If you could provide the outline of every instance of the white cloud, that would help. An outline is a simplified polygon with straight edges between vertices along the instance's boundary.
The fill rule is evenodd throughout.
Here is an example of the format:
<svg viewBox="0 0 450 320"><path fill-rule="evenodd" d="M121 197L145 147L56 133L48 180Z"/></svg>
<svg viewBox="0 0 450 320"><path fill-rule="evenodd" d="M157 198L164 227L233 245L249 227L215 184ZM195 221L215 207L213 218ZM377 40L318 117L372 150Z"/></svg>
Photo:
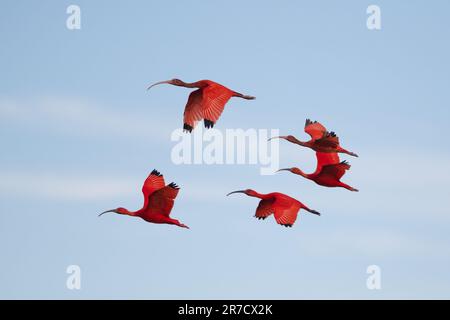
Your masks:
<svg viewBox="0 0 450 320"><path fill-rule="evenodd" d="M55 200L66 200L70 201L91 200L117 198L133 195L140 192L140 182L129 179L112 179L97 177L74 175L59 175L52 173L36 173L14 172L0 172L0 191L2 195L11 196L17 196L29 198L43 198Z"/></svg>
<svg viewBox="0 0 450 320"><path fill-rule="evenodd" d="M21 101L4 99L0 99L0 122L3 122L9 126L16 125L23 125L34 129L36 128L60 132L77 136L97 137L118 136L127 136L148 139L149 137L169 140L169 134L171 130L167 131L167 126L163 126L160 120L156 121L152 119L150 114L141 110L139 114L133 109L129 108L116 109L99 106L91 102L84 101L80 99L62 98L43 98L33 100Z"/></svg>
<svg viewBox="0 0 450 320"><path fill-rule="evenodd" d="M423 256L446 257L442 254L446 251L447 243L443 243L423 234L409 233L388 227L379 228L368 225L363 230L347 229L337 231L328 230L324 230L314 233L314 237L321 239L319 242L310 242L298 241L300 250L312 256L325 256L329 257L336 256L340 256L344 252L349 255L355 255L376 258L380 258L388 256Z"/></svg>
<svg viewBox="0 0 450 320"><path fill-rule="evenodd" d="M38 172L10 171L8 172L0 172L0 192L3 196L30 198L43 198L47 200L72 201L92 201L106 199L113 199L120 200L129 197L140 197L141 191L141 187L146 177L139 177L134 179L123 177L107 178L90 174L73 174L49 172ZM191 184L181 186L183 192L178 196L182 196L183 201L203 201L206 199L212 201L218 201L225 198L226 190L207 189L202 186L202 185Z"/></svg>

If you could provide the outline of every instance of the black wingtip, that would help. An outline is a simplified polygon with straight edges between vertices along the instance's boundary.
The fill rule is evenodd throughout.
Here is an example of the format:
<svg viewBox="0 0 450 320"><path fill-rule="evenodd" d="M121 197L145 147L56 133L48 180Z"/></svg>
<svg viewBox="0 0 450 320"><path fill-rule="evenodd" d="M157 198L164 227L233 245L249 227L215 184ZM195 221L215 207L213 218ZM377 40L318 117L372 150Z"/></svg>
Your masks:
<svg viewBox="0 0 450 320"><path fill-rule="evenodd" d="M254 215L256 216L253 216L259 220L264 220L268 217L262 217Z"/></svg>
<svg viewBox="0 0 450 320"><path fill-rule="evenodd" d="M172 182L168 185L168 186L172 188L177 190L181 188L176 184L177 183Z"/></svg>
<svg viewBox="0 0 450 320"><path fill-rule="evenodd" d="M151 175L162 176L162 174L158 171L155 169L151 172Z"/></svg>
<svg viewBox="0 0 450 320"><path fill-rule="evenodd" d="M183 131L190 133L192 132L193 128L193 127L185 123L184 123L183 127Z"/></svg>
<svg viewBox="0 0 450 320"><path fill-rule="evenodd" d="M213 121L206 119L204 119L204 124L205 128L210 129L208 128L213 128L215 123Z"/></svg>
<svg viewBox="0 0 450 320"><path fill-rule="evenodd" d="M317 121L312 121L312 120L308 118L309 119L306 119L305 123L305 127L309 125L317 123Z"/></svg>

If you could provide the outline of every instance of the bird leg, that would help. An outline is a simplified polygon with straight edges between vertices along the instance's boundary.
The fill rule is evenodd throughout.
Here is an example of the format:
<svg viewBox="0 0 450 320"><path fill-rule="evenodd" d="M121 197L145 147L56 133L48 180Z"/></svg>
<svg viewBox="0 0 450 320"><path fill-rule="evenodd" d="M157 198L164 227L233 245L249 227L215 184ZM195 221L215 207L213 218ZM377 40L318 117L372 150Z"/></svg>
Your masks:
<svg viewBox="0 0 450 320"><path fill-rule="evenodd" d="M321 215L318 211L311 209L307 208L309 207L303 206L303 208L307 211L311 213L319 216Z"/></svg>
<svg viewBox="0 0 450 320"><path fill-rule="evenodd" d="M252 100L257 99L254 96L246 95L236 92L235 93L234 91L233 96L236 97L242 98L248 100Z"/></svg>
<svg viewBox="0 0 450 320"><path fill-rule="evenodd" d="M169 224L173 224L178 226L182 228L191 229L188 226L182 223L178 220L174 219L171 219L169 223Z"/></svg>
<svg viewBox="0 0 450 320"><path fill-rule="evenodd" d="M356 157L359 157L357 154L342 148L341 147L339 151L342 153L348 154L348 155Z"/></svg>
<svg viewBox="0 0 450 320"><path fill-rule="evenodd" d="M348 185L344 183L340 182L340 186L351 191L355 192L359 192L359 190Z"/></svg>

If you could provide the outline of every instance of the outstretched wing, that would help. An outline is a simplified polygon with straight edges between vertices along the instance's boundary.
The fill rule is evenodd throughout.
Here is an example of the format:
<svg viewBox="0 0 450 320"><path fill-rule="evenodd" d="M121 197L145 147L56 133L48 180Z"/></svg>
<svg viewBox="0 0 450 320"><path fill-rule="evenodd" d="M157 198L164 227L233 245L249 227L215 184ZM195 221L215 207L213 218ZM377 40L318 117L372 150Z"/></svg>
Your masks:
<svg viewBox="0 0 450 320"><path fill-rule="evenodd" d="M203 112L203 117L205 120L205 127L209 128L213 127L215 123L219 118L224 109L225 105L233 95L233 92L227 88L221 85L217 84L210 84L203 89L203 98L202 102Z"/></svg>
<svg viewBox="0 0 450 320"><path fill-rule="evenodd" d="M339 139L337 135L333 132L325 132L321 138L315 141L315 143L316 145L324 148L328 148L337 149L339 146Z"/></svg>
<svg viewBox="0 0 450 320"><path fill-rule="evenodd" d="M144 197L144 208L146 207L148 203L148 199L151 194L165 186L165 182L162 174L156 170L153 170L150 174L145 181L143 185L142 190Z"/></svg>
<svg viewBox="0 0 450 320"><path fill-rule="evenodd" d="M297 202L292 202L287 206L279 206L275 205L275 209L274 216L277 223L284 226L288 227L292 227L296 220L301 206L301 204Z"/></svg>
<svg viewBox="0 0 450 320"><path fill-rule="evenodd" d="M179 192L179 187L173 182L163 188L156 191L149 196L149 200L148 204L147 209L150 214L162 214L166 216L169 216L174 204L174 200Z"/></svg>
<svg viewBox="0 0 450 320"><path fill-rule="evenodd" d="M320 152L316 152L317 164L315 173L317 174L321 171L323 166L334 164L338 164L340 161L339 155L336 153L332 152L328 153Z"/></svg>
<svg viewBox="0 0 450 320"><path fill-rule="evenodd" d="M304 131L311 136L312 140L316 140L322 138L326 132L326 128L320 123L316 121L311 121L310 119L306 119Z"/></svg>
<svg viewBox="0 0 450 320"><path fill-rule="evenodd" d="M259 219L265 219L269 216L274 213L273 204L273 200L261 200L258 205L258 206L256 210L255 217Z"/></svg>
<svg viewBox="0 0 450 320"><path fill-rule="evenodd" d="M347 161L344 161L337 164L328 165L324 166L323 167L319 175L323 175L330 176L338 180L342 179L341 178L345 173L351 167Z"/></svg>
<svg viewBox="0 0 450 320"><path fill-rule="evenodd" d="M183 129L189 132L191 132L195 126L197 122L203 119L203 114L202 103L203 95L202 93L203 89L199 89L190 93L184 112L184 124Z"/></svg>

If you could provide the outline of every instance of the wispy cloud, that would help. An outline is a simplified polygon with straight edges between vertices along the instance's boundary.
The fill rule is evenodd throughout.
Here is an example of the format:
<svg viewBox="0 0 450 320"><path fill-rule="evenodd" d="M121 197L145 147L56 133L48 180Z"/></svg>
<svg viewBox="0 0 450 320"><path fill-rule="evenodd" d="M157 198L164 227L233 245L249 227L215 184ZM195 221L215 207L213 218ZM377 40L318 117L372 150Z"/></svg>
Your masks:
<svg viewBox="0 0 450 320"><path fill-rule="evenodd" d="M151 120L149 115L143 111L139 113L134 109L128 108L115 109L102 106L97 103L87 101L77 98L60 98L48 97L32 100L0 99L0 123L10 126L19 125L23 125L30 129L42 129L60 132L71 135L89 137L128 136L148 139L148 137L169 139L169 135L166 131L168 126L164 126L160 121L156 122Z"/></svg>
<svg viewBox="0 0 450 320"><path fill-rule="evenodd" d="M318 257L325 256L329 257L342 255L342 251L350 255L364 256L374 258L382 258L388 256L392 256L403 257L408 256L412 257L417 256L447 257L442 253L446 252L447 244L438 241L428 236L419 234L412 232L410 233L396 229L387 227L380 228L380 227L367 226L362 230L357 230L350 228L339 230L321 230L315 233L315 237L320 238L320 242L309 242L299 241L299 247L302 252Z"/></svg>
<svg viewBox="0 0 450 320"><path fill-rule="evenodd" d="M98 177L49 173L4 172L0 172L0 193L5 196L32 198L41 198L55 200L71 201L90 200L106 199L129 196L139 192L140 182L130 179L113 179L102 177Z"/></svg>
<svg viewBox="0 0 450 320"><path fill-rule="evenodd" d="M141 187L146 177L138 177L134 178L117 176L111 178L89 174L73 174L49 172L40 172L8 171L6 172L0 172L0 191L1 195L10 197L39 198L48 200L67 201L91 201L107 199L122 199L128 197L134 197L141 194ZM193 183L181 186L182 190L181 195L184 201L203 201L206 199L212 201L217 201L224 198L226 190L215 190L202 187L201 182L198 184Z"/></svg>

